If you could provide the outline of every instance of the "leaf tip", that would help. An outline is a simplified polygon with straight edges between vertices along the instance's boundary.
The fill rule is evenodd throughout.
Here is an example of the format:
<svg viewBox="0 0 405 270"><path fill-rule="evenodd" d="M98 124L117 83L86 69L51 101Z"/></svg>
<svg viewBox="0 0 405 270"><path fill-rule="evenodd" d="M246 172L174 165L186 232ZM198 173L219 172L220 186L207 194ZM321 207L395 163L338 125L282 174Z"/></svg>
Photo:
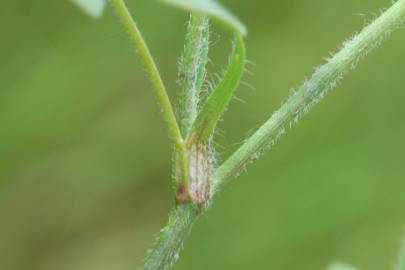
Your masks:
<svg viewBox="0 0 405 270"><path fill-rule="evenodd" d="M100 18L103 14L106 6L106 0L70 0L75 4L83 11L88 15L96 19Z"/></svg>
<svg viewBox="0 0 405 270"><path fill-rule="evenodd" d="M221 5L218 1L214 0L209 1L205 0L159 0L159 1L170 5L175 6L183 10L188 10L205 14L214 17L225 24L227 26L231 28L235 31L240 33L243 37L247 36L248 31L245 25L233 14Z"/></svg>

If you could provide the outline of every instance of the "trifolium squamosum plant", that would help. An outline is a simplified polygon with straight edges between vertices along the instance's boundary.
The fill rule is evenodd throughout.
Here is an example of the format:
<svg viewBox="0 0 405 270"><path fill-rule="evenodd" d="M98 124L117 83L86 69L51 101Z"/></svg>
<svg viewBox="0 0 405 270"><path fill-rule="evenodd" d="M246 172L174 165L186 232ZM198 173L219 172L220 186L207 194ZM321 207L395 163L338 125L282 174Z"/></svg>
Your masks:
<svg viewBox="0 0 405 270"><path fill-rule="evenodd" d="M243 23L216 0L163 0L157 1L183 10L189 13L189 18L183 53L179 62L179 90L176 113L167 93L156 64L148 47L135 21L123 0L109 0L110 4L115 10L133 42L150 78L153 90L168 128L168 132L173 148L173 176L175 205L169 215L167 225L163 228L143 263L142 270L170 269L179 257L184 241L188 236L194 223L212 204L214 198L224 187L227 182L236 176L251 162L258 158L266 150L270 149L285 132L295 124L332 89L341 81L345 74L354 69L358 63L381 44L395 30L404 26L405 14L405 0L392 1L392 5L366 26L360 32L344 42L338 51L326 59L326 63L315 70L312 76L290 94L285 103L222 164L217 164L215 160L215 130L218 123L234 95L244 73L246 60L245 38L248 30ZM210 46L210 20L215 20L233 35L233 47L229 57L228 66L217 84L212 86L208 96L203 94L203 89L207 83L207 72L206 68ZM90 16L100 18L107 4L107 0L71 0ZM330 265L330 270L350 270L357 269L345 263L335 262ZM394 270L405 270L404 256L402 256Z"/></svg>

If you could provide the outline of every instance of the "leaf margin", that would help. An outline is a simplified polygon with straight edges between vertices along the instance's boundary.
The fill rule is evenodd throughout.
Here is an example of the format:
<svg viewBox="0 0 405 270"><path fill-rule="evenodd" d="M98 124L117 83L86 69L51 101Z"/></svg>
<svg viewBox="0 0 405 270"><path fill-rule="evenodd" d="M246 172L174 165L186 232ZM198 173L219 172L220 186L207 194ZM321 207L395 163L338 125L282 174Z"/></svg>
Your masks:
<svg viewBox="0 0 405 270"><path fill-rule="evenodd" d="M107 0L71 0L71 2L77 6L85 13L91 17L97 19L101 17L102 16L107 5Z"/></svg>
<svg viewBox="0 0 405 270"><path fill-rule="evenodd" d="M240 33L243 37L247 35L248 32L246 26L233 14L216 0L157 0L171 6L177 7L184 10L197 12L206 14L218 20L224 24L228 28L230 28L234 31Z"/></svg>

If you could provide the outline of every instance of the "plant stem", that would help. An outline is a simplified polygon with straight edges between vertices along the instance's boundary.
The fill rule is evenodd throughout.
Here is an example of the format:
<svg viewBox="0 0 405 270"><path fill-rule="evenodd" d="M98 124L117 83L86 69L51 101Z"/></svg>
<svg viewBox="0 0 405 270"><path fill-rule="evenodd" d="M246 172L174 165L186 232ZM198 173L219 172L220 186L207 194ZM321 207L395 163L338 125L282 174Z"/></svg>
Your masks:
<svg viewBox="0 0 405 270"><path fill-rule="evenodd" d="M286 129L292 127L305 114L326 95L328 91L334 88L347 72L354 69L358 62L370 52L377 47L395 30L403 26L405 11L405 0L400 0L395 3L374 21L363 29L360 33L344 43L340 51L330 58L326 64L318 68L309 80L304 82L297 90L292 93L284 105L278 110L249 138L245 142L234 154L219 167L214 175L214 186L216 190L220 189L231 177L241 171L250 162L258 158L262 152L275 144L280 136L284 134Z"/></svg>
<svg viewBox="0 0 405 270"><path fill-rule="evenodd" d="M196 206L189 204L184 205L179 205L174 208L169 215L169 220L166 226L160 233L157 239L154 247L149 253L142 268L144 270L166 270L171 268L174 263L178 258L183 245L184 240L187 238L195 221L197 220L199 211Z"/></svg>
<svg viewBox="0 0 405 270"><path fill-rule="evenodd" d="M206 65L208 61L209 41L209 20L207 16L193 13L190 13L190 18L185 41L184 52L179 65L179 80L181 89L179 97L179 110L180 128L184 137L186 137L191 125L198 114L198 110L202 86L206 76Z"/></svg>
<svg viewBox="0 0 405 270"><path fill-rule="evenodd" d="M359 34L344 44L343 48L324 65L317 70L309 81L307 81L292 94L284 105L272 115L270 119L252 136L225 162L216 171L212 179L216 192L225 184L226 180L245 167L248 162L258 157L263 150L273 145L284 132L286 127L295 123L331 89L335 87L344 74L353 69L359 60L367 55L370 51L376 47L393 31L403 25L403 18L405 14L405 0L400 0L395 3ZM146 260L143 269L148 270L164 270L169 269L177 259L183 242L188 235L196 219L201 213L191 204L176 206L171 212L168 223L161 233L155 245Z"/></svg>
<svg viewBox="0 0 405 270"><path fill-rule="evenodd" d="M175 160L174 167L174 172L176 188L176 200L178 205L174 207L169 216L169 220L166 226L160 233L153 248L148 255L145 261L142 269L149 270L159 269L160 270L170 269L173 264L177 260L184 241L188 236L194 223L201 212L199 207L192 203L188 202L189 198L188 190L189 168L189 163L187 149L184 145L181 149L174 149ZM187 136L188 131L198 112L200 93L206 74L206 65L208 60L209 38L209 20L207 16L203 15L199 15L191 13L190 20L187 31L184 53L180 65L180 71L179 78L181 90L179 101L180 128L184 136ZM182 192L178 192L181 187Z"/></svg>
<svg viewBox="0 0 405 270"><path fill-rule="evenodd" d="M187 144L194 143L198 141L208 142L212 136L219 120L233 97L243 75L245 69L246 51L243 38L238 32L235 36L235 44L230 58L228 67L222 79L207 99L197 117L193 123L187 138L185 140Z"/></svg>
<svg viewBox="0 0 405 270"><path fill-rule="evenodd" d="M124 1L125 0L111 0L111 2L117 11L119 16L129 32L131 38L144 62L154 88L155 93L169 130L169 134L174 144L178 148L183 148L183 140L171 103L160 75L155 62L145 41L142 35L130 13Z"/></svg>

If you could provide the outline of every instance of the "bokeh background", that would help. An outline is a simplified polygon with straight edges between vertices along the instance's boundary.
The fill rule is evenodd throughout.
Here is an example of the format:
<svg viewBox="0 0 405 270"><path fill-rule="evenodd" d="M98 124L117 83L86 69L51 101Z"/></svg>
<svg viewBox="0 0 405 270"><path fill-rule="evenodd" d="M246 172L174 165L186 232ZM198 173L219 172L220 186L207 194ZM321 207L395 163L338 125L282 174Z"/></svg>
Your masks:
<svg viewBox="0 0 405 270"><path fill-rule="evenodd" d="M101 20L90 19L69 1L39 1L16 0L2 2L0 12L0 269L9 270L122 270L137 269L155 235L164 224L169 210L173 204L170 175L171 154L166 130L147 78L124 29L110 7ZM333 261L345 261L365 270L391 269L395 262L405 226L405 168L404 164L405 144L405 77L405 31L399 31L363 62L318 106L281 140L277 146L255 163L220 195L213 207L196 225L176 269L262 269L289 270L324 269ZM221 124L218 150L223 160L283 102L291 89L295 87L343 41L390 4L392 0L222 0L223 4L236 13L249 28L248 45L249 68L255 75L246 75L244 81L256 87L256 92L242 85L237 96L245 102L234 101ZM149 0L131 0L127 3L138 21L155 57L174 101L176 97L176 64L181 52L187 14ZM211 75L222 71L227 59L232 36L214 23Z"/></svg>

